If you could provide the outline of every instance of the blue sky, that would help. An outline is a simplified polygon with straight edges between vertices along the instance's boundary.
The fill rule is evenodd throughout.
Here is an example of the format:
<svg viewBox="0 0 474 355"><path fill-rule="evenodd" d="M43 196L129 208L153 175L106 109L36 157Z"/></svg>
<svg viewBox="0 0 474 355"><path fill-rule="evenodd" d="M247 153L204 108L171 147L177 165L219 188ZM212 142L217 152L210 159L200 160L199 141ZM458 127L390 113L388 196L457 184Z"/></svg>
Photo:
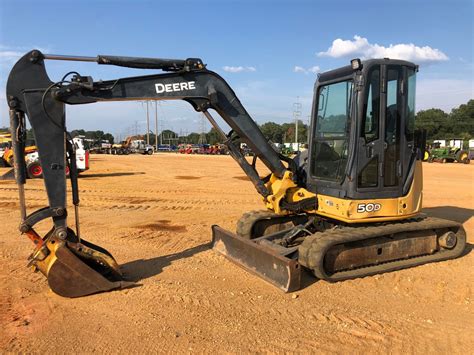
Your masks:
<svg viewBox="0 0 474 355"><path fill-rule="evenodd" d="M0 127L9 123L4 90L8 73L20 54L36 47L48 53L86 55L108 54L172 58L201 57L211 70L219 72L231 85L253 118L259 123L270 121L282 123L291 120L294 103L298 96L302 106L302 119L309 115L316 73L345 65L354 57L392 56L411 60L421 65L418 80L417 110L435 107L448 111L473 97L473 1L467 1L270 1L56 1L0 0ZM106 103L78 106L68 109L68 128L100 129L123 135L130 132L136 121L144 129L145 105L135 102L122 103ZM158 108L160 127L188 133L201 129L201 118L185 102L161 102ZM52 79L59 79L67 71L76 70L95 79L107 79L152 73L131 69L96 65L90 63L48 62L47 66Z"/></svg>

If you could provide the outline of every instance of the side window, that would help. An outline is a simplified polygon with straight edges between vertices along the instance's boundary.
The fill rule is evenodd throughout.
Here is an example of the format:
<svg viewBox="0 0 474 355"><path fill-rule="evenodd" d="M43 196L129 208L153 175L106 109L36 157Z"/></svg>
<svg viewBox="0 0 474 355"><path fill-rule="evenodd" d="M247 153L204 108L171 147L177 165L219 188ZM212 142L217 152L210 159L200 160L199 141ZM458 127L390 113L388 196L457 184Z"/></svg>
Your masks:
<svg viewBox="0 0 474 355"><path fill-rule="evenodd" d="M348 146L351 118L351 102L353 90L353 85L352 81L343 81L322 86L319 89L319 99L317 119L314 130L314 139L313 141L311 173L314 177L326 180L339 181L343 180L348 157Z"/></svg>
<svg viewBox="0 0 474 355"><path fill-rule="evenodd" d="M366 143L369 143L378 139L379 135L380 100L380 71L379 66L369 71L367 83L368 87L367 100L364 105L364 116L362 122L361 132L360 136L364 138ZM378 187L378 173L379 157L376 153L370 160L361 170L358 176L358 188Z"/></svg>
<svg viewBox="0 0 474 355"><path fill-rule="evenodd" d="M407 142L410 142L414 140L415 120L415 105L416 83L416 72L412 69L408 69L408 88L407 97L408 103L406 125L405 133Z"/></svg>
<svg viewBox="0 0 474 355"><path fill-rule="evenodd" d="M369 82L367 100L364 105L364 109L365 115L363 120L362 127L361 136L365 138L366 142L370 142L378 139L379 123L380 101L380 72L379 68L375 68L371 70L368 76L368 84Z"/></svg>
<svg viewBox="0 0 474 355"><path fill-rule="evenodd" d="M393 68L388 67L387 76L387 101L385 122L384 143L384 186L394 186L398 185L398 173L397 168L400 157L400 115L399 98L401 77L399 68Z"/></svg>

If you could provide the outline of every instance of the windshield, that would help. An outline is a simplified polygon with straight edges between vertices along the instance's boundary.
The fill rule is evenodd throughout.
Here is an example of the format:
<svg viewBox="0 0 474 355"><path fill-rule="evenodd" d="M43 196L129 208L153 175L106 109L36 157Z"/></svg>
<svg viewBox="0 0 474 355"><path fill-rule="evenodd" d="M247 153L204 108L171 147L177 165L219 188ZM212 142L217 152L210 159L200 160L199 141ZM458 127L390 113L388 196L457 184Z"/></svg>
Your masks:
<svg viewBox="0 0 474 355"><path fill-rule="evenodd" d="M351 80L322 86L319 89L317 115L315 130L313 136L312 158L313 162L311 172L314 177L322 179L338 181L342 179L345 169L348 155L347 150L349 135L351 102L353 85Z"/></svg>

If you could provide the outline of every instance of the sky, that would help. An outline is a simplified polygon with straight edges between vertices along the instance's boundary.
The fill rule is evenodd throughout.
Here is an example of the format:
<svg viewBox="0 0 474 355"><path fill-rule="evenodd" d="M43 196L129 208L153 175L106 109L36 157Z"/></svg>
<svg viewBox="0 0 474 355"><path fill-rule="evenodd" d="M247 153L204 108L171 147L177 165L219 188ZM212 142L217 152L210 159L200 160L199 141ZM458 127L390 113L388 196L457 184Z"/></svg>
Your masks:
<svg viewBox="0 0 474 355"><path fill-rule="evenodd" d="M416 111L436 107L447 112L474 97L473 80L473 1L417 1L413 0L379 1L297 1L206 1L82 0L40 1L0 0L0 126L8 126L8 110L5 97L5 87L9 71L21 55L35 48L47 53L92 56L101 54L184 59L191 57L202 58L208 69L219 73L232 87L254 120L260 124L271 121L281 123L292 121L295 101L301 103L301 117L305 122L310 114L313 89L317 73L347 65L352 58L390 57L410 60L420 65L417 81ZM67 129L105 130L121 137L146 128L146 105L139 102L114 102L67 107ZM159 130L170 129L182 134L211 129L210 125L185 102L161 101L157 107ZM67 72L74 70L98 80L150 74L155 72L85 63L48 61L46 65L51 79L56 82ZM150 108L150 118L154 118L155 106Z"/></svg>

